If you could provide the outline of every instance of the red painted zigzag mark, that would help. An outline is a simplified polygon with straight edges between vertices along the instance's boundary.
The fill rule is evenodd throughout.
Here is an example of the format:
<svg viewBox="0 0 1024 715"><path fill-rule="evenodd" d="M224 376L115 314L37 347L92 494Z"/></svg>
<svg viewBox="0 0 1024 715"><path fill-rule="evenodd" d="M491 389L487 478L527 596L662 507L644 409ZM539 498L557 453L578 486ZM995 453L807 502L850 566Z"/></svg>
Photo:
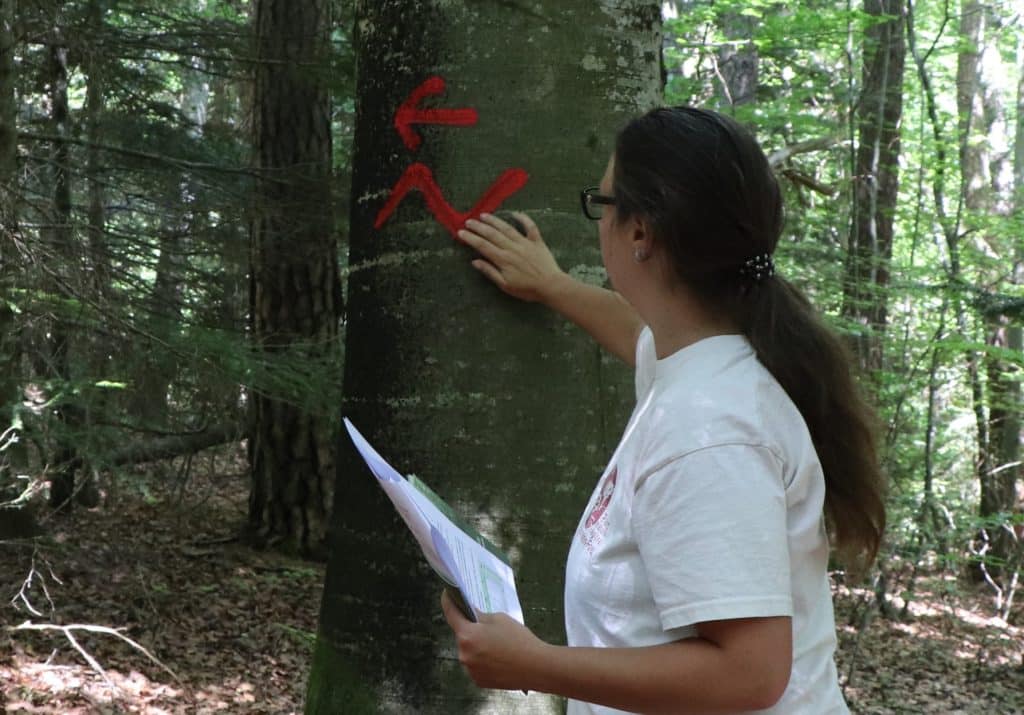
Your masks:
<svg viewBox="0 0 1024 715"><path fill-rule="evenodd" d="M421 137L412 129L411 124L439 124L455 126L470 126L476 124L478 117L476 109L419 109L417 106L421 100L427 96L440 95L446 87L444 79L439 76L431 76L411 93L407 100L400 105L394 117L394 125L406 146L411 150L415 150L421 142Z"/></svg>
<svg viewBox="0 0 1024 715"><path fill-rule="evenodd" d="M517 168L505 170L470 210L465 213L458 212L445 200L439 189L429 168L421 163L415 163L409 166L392 190L386 203L379 211L374 224L375 229L381 228L408 192L414 188L419 189L423 194L429 209L438 221L455 237L459 229L463 227L469 218L477 218L481 213L494 211L507 199L524 186L528 180L528 175L524 170Z"/></svg>

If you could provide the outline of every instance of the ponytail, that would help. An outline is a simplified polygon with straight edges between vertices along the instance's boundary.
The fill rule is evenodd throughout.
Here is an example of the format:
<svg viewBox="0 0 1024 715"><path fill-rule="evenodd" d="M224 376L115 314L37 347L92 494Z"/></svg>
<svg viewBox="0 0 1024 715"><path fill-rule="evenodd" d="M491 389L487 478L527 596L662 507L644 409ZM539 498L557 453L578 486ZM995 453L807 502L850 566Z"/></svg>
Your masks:
<svg viewBox="0 0 1024 715"><path fill-rule="evenodd" d="M827 327L804 296L783 278L763 274L782 234L783 214L781 191L765 155L750 133L730 117L694 107L657 108L629 122L617 136L613 182L617 221L636 215L646 219L664 248L674 274L709 311L727 314L744 332L762 362L792 399L807 425L823 469L826 487L825 512L834 545L844 565L855 572L867 568L877 556L885 525L884 480L877 461L875 417L851 374L852 362L842 341Z"/></svg>
<svg viewBox="0 0 1024 715"><path fill-rule="evenodd" d="M852 360L844 343L825 323L801 292L784 279L774 275L752 288L742 328L761 362L777 380L797 407L807 425L824 473L826 489L825 514L835 549L843 565L855 573L862 573L876 559L886 522L884 498L885 480L877 460L875 415L858 386L851 371Z"/></svg>

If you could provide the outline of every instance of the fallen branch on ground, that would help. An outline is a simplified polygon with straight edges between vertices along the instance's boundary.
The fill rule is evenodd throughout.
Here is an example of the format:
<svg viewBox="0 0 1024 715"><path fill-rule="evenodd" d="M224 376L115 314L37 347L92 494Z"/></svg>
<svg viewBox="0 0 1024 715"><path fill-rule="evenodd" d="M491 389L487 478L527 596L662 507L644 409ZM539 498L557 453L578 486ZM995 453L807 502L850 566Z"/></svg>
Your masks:
<svg viewBox="0 0 1024 715"><path fill-rule="evenodd" d="M95 658L83 648L73 635L73 631L81 631L113 635L126 642L142 653L151 661L167 672L179 683L183 682L175 672L150 653L146 648L119 631L124 630L102 626L83 624L60 625L44 623L39 624L26 621L20 625L7 627L7 631L22 631L26 630L43 631L61 631L72 645L113 690L120 692L119 688L110 680L105 671Z"/></svg>

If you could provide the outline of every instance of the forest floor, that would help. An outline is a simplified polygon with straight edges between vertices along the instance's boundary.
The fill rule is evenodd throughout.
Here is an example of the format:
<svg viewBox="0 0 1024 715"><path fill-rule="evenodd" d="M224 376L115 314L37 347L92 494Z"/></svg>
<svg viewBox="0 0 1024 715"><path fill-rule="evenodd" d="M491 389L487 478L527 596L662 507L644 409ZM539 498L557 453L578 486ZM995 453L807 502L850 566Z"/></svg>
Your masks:
<svg viewBox="0 0 1024 715"><path fill-rule="evenodd" d="M248 484L238 461L210 463L198 459L186 484L180 474L149 472L123 477L121 488L107 489L103 506L54 516L45 524L49 534L33 542L0 542L0 702L9 713L301 713L325 569L320 565L248 549L231 540L245 517ZM852 711L866 715L880 713L1024 713L1024 611L1018 608L1012 625L991 616L992 596L935 576L919 580L905 619L866 618L869 594L840 587L835 595L840 643L838 667ZM151 654L161 665L115 634L77 626L117 629ZM67 630L16 629L25 623L60 625Z"/></svg>

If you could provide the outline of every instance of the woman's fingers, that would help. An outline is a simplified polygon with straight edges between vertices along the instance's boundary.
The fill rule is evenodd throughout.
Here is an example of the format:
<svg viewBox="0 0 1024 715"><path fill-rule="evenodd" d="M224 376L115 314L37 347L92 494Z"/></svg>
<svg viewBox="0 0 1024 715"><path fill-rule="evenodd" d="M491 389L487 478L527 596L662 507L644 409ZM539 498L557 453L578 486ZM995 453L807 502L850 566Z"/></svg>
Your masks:
<svg viewBox="0 0 1024 715"><path fill-rule="evenodd" d="M561 271L542 238L536 225L527 215L520 212L513 212L517 222L521 223L524 233L511 224L491 214L481 214L479 220L473 219L467 220L465 228L457 232L458 240L474 249L480 256L472 261L472 266L494 283L505 293L522 300L531 301L543 301L546 288Z"/></svg>
<svg viewBox="0 0 1024 715"><path fill-rule="evenodd" d="M444 616L447 622L452 629L457 632L465 623L469 622L448 594L444 589L441 596L441 605Z"/></svg>
<svg viewBox="0 0 1024 715"><path fill-rule="evenodd" d="M502 249L494 242L474 231L463 229L457 232L458 239L475 250L489 261L494 262L500 257Z"/></svg>
<svg viewBox="0 0 1024 715"><path fill-rule="evenodd" d="M522 225L526 232L526 237L534 241L537 241L541 239L541 235L539 229L534 221L525 213L517 211L513 211L512 214Z"/></svg>
<svg viewBox="0 0 1024 715"><path fill-rule="evenodd" d="M518 229L494 214L483 213L478 220L498 231L501 237L511 241L523 238L523 234Z"/></svg>
<svg viewBox="0 0 1024 715"><path fill-rule="evenodd" d="M471 265L476 269L483 274L502 289L507 291L507 281L498 269L492 264L483 260L478 259L472 261Z"/></svg>
<svg viewBox="0 0 1024 715"><path fill-rule="evenodd" d="M508 248L517 238L522 239L521 235L499 218L483 213L479 219L468 219L465 225L468 230L480 236L501 248Z"/></svg>

